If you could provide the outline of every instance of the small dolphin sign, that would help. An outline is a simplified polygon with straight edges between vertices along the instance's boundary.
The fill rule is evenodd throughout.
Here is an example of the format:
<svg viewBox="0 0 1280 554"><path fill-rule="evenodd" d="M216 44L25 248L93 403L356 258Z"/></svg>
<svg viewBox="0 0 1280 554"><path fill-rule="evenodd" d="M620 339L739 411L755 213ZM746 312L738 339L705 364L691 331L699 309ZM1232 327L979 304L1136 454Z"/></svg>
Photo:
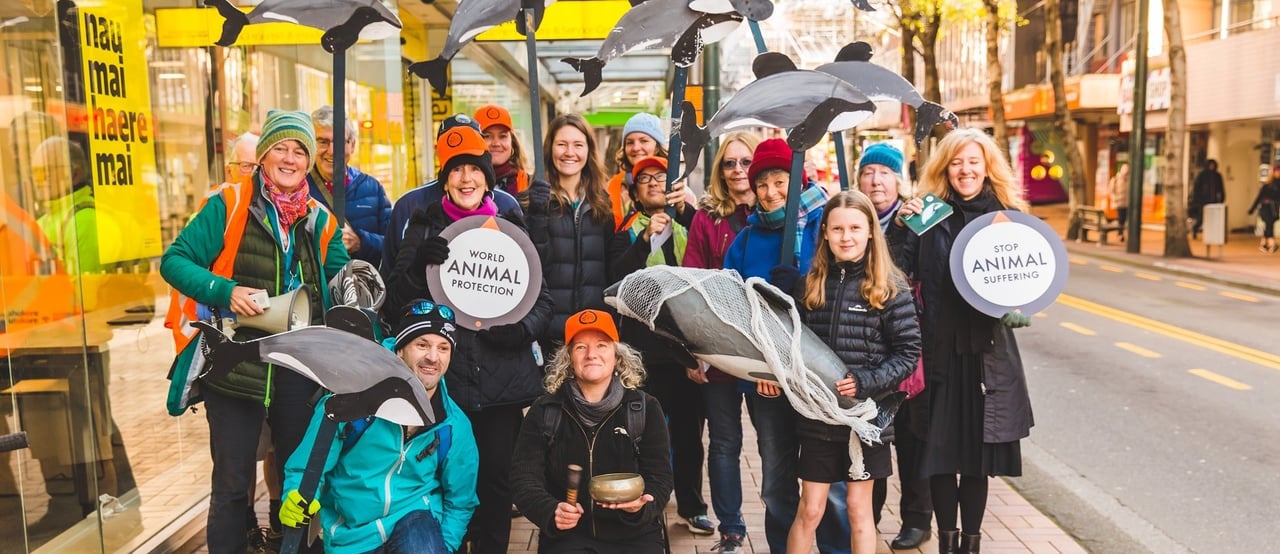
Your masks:
<svg viewBox="0 0 1280 554"><path fill-rule="evenodd" d="M448 86L447 67L454 56L477 36L489 29L512 20L516 21L518 31L525 33L523 21L520 15L522 4L521 0L461 0L452 17L448 34L443 47L437 57L430 60L412 63L409 67L409 71L421 78L427 79L434 90L443 91ZM546 8L556 0L545 0L534 13L535 28L540 24Z"/></svg>
<svg viewBox="0 0 1280 554"><path fill-rule="evenodd" d="M945 124L954 129L959 126L958 118L949 110L938 104L925 100L910 82L897 73L870 62L872 50L868 43L860 41L845 46L838 55L835 62L819 66L815 70L836 76L850 83L873 99L892 99L914 107L917 113L914 139L918 145L925 139L936 125Z"/></svg>
<svg viewBox="0 0 1280 554"><path fill-rule="evenodd" d="M320 43L326 51L332 53L347 49L359 39L378 40L397 35L403 26L398 16L378 0L265 0L247 14L241 11L228 0L208 0L207 4L216 8L225 20L221 37L215 44L226 47L234 44L245 25L273 22L289 22L325 31Z"/></svg>

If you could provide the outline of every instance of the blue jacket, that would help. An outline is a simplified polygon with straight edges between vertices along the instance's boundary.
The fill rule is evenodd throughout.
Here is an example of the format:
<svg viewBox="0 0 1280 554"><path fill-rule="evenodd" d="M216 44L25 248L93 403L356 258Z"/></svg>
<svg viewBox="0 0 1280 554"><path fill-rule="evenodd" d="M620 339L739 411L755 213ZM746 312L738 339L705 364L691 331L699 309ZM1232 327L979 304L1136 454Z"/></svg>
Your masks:
<svg viewBox="0 0 1280 554"><path fill-rule="evenodd" d="M439 202L444 196L443 187L438 186L438 181L434 180L407 192L396 201L390 215L389 231L382 244L382 260L386 260L386 267L381 268L385 281L388 273L393 267L409 220L414 211L420 208L424 210L429 206ZM493 196L499 215L503 215L513 212L523 218L523 213L517 199L501 189L493 190Z"/></svg>
<svg viewBox="0 0 1280 554"><path fill-rule="evenodd" d="M352 254L352 258L367 261L375 267L379 266L383 249L383 243L392 211L392 205L383 186L377 179L354 168L348 166L347 173L348 183L345 190L345 219L360 237L360 248ZM310 188L310 195L332 210L330 195L326 187L319 180L317 173L313 171L308 177Z"/></svg>
<svg viewBox="0 0 1280 554"><path fill-rule="evenodd" d="M724 268L737 270L742 276L744 280L750 277L758 277L768 280L770 269L780 264L783 229L771 229L762 225L758 215L753 212L747 219L748 226L742 229L729 247L724 259ZM800 252L797 260L799 272L803 275L807 273L813 256L823 213L821 207L807 214L806 222L800 237Z"/></svg>
<svg viewBox="0 0 1280 554"><path fill-rule="evenodd" d="M468 524L477 505L478 452L470 420L449 397L443 379L435 394L443 395L445 417L442 421L406 442L400 425L376 417L347 452L343 453L342 431L348 424L341 424L326 462L319 487L320 521L324 525L326 552L368 552L381 546L389 537L398 521L410 512L428 509L440 525L445 545L452 551L459 549ZM325 411L328 395L316 408L306 435L285 466L284 491L297 490ZM435 449L440 447L436 437L444 427L450 427L450 444L441 468Z"/></svg>

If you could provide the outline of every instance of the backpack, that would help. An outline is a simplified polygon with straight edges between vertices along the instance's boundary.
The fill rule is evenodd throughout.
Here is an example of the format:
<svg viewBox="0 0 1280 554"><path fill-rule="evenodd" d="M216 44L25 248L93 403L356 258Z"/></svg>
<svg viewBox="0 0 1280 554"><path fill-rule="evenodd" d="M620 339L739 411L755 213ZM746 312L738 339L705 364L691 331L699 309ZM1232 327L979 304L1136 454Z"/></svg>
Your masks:
<svg viewBox="0 0 1280 554"><path fill-rule="evenodd" d="M625 418L625 431L632 441L635 455L639 459L640 451L640 443L645 432L646 420L646 403L643 396L627 403ZM561 422L563 413L563 409L545 409L543 413L543 435L549 447L554 445L556 436Z"/></svg>

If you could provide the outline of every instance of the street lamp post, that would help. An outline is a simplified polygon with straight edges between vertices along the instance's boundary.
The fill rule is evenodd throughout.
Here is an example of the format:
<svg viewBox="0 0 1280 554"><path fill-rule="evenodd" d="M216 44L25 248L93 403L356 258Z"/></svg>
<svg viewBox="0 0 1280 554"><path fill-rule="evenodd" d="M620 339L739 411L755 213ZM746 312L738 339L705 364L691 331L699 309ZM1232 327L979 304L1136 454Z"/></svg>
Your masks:
<svg viewBox="0 0 1280 554"><path fill-rule="evenodd" d="M1148 62L1147 52L1149 0L1138 0L1137 33L1135 49L1135 61L1133 95L1133 119L1129 150L1130 176L1129 211L1127 224L1127 233L1126 252L1131 253L1140 253L1141 238L1143 179L1145 172L1145 127Z"/></svg>

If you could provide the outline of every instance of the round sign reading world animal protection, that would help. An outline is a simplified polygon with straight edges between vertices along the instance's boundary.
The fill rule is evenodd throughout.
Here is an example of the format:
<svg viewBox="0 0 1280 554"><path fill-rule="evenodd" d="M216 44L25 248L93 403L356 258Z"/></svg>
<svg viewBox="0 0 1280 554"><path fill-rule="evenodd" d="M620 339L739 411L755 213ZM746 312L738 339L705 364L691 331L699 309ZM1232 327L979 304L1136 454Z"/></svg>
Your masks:
<svg viewBox="0 0 1280 554"><path fill-rule="evenodd" d="M428 288L435 300L453 307L458 325L475 330L519 322L530 310L540 294L542 277L540 259L527 234L516 225L502 218L491 216L470 216L455 222L441 232L440 236L449 242L450 256L442 265L427 267Z"/></svg>
<svg viewBox="0 0 1280 554"><path fill-rule="evenodd" d="M1018 211L1006 210L986 214L974 220L962 229L955 241L951 252L950 263L954 283L962 297L977 310L994 318L1016 310L1026 314L1038 312L1054 302L1065 286L1069 270L1066 249L1054 230L1038 218Z"/></svg>

